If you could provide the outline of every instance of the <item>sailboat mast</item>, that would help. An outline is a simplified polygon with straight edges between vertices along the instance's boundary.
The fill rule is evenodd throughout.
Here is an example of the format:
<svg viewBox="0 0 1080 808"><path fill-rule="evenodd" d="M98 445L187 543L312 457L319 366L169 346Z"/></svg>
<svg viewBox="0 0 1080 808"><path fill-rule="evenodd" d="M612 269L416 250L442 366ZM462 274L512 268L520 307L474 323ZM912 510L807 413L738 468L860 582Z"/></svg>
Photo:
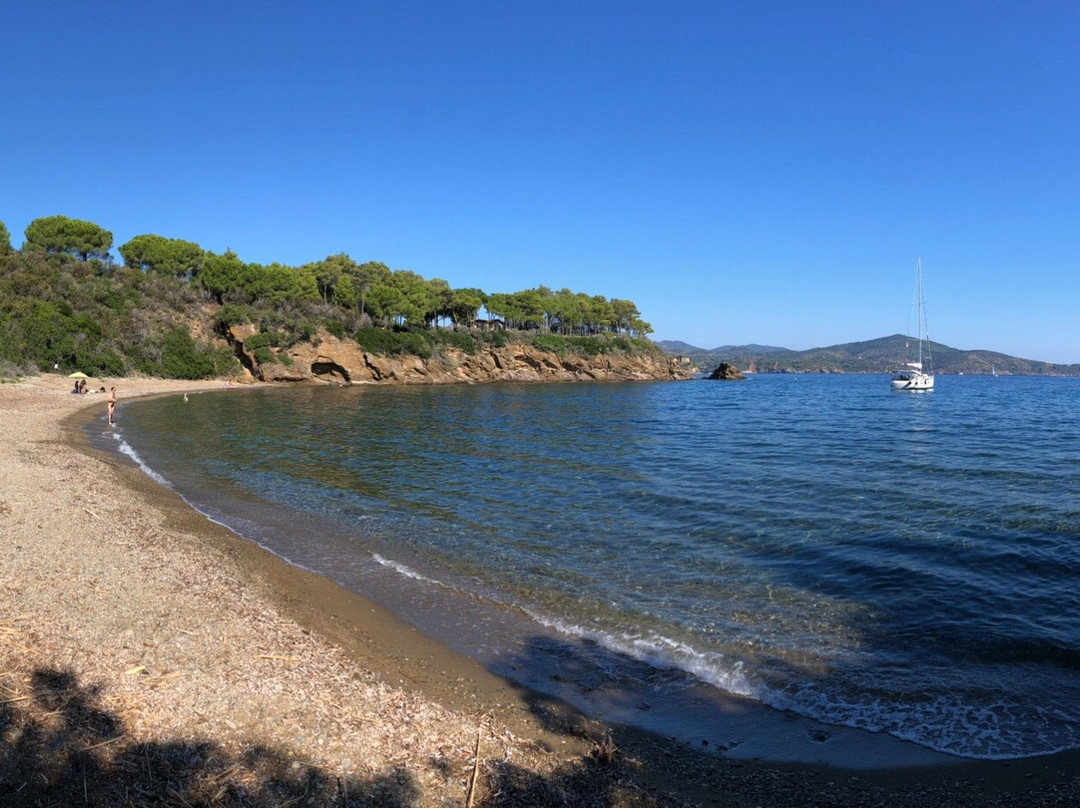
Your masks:
<svg viewBox="0 0 1080 808"><path fill-rule="evenodd" d="M893 373L890 380L891 389L897 391L903 390L914 391L931 391L934 387L931 353L926 314L921 260L921 256L917 260L916 285L911 305L915 308L916 321L915 328L918 344L916 361L911 361L910 346L910 338L905 340L906 363L903 368ZM927 361L926 368L923 362L924 342ZM910 334L910 314L909 310L908 334Z"/></svg>
<svg viewBox="0 0 1080 808"><path fill-rule="evenodd" d="M921 260L921 255L917 260L917 303L918 311L917 316L918 338L918 360L921 367L923 360L923 346L924 340L927 344L926 349L928 359L930 354L928 327L925 306ZM932 372L932 368L927 367L927 372Z"/></svg>
<svg viewBox="0 0 1080 808"><path fill-rule="evenodd" d="M923 284L921 262L921 256L917 258L917 312L918 362L921 370L923 359L922 355L923 341L923 337L925 329L923 289Z"/></svg>

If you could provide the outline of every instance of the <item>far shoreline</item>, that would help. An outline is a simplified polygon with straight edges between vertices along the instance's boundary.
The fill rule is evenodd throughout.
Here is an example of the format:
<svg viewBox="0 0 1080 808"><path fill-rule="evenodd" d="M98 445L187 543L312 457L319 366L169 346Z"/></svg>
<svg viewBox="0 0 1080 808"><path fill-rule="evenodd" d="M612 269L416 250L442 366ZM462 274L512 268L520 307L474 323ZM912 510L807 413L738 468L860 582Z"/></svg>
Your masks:
<svg viewBox="0 0 1080 808"><path fill-rule="evenodd" d="M549 698L525 690L494 675L475 662L426 637L372 601L291 564L199 514L170 489L153 481L143 472L89 446L84 427L104 417L104 400L79 404L79 409L59 419L69 446L112 467L116 481L135 498L149 501L173 527L233 559L251 572L250 584L300 625L337 645L358 663L456 710L494 714L518 733L548 744L566 744L568 737L580 739L607 731L618 746L644 761L640 776L654 787L706 804L718 793L717 777L747 783L778 777L795 778L805 783L807 803L821 785L854 781L904 797L895 804L949 805L948 801L907 802L913 794L940 789L951 791L956 782L965 782L965 805L1000 804L996 798L1009 793L1019 799L1033 787L1056 783L1066 777L1075 783L1080 771L1080 751L1009 761L975 761L943 757L937 765L871 768L801 763L760 763L692 749L632 727L596 724ZM146 395L181 395L184 391L219 390L220 382L157 391Z"/></svg>

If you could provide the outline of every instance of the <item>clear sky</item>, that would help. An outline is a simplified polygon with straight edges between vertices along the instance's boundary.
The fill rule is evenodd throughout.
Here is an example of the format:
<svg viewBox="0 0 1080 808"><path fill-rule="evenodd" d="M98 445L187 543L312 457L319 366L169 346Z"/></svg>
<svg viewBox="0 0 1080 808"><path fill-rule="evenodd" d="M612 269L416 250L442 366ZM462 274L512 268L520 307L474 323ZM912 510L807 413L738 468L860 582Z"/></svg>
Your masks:
<svg viewBox="0 0 1080 808"><path fill-rule="evenodd" d="M634 300L659 339L680 339L704 348L753 342L802 349L873 338L907 330L917 257L922 256L930 334L935 341L1055 362L1080 362L1080 3L874 0L654 2L573 0L250 2L178 0L99 2L6 3L0 22L0 215L19 247L28 222L54 213L92 221L113 232L116 247L142 232L185 239L220 253L230 246L243 260L297 265L339 252L494 292L545 286Z"/></svg>

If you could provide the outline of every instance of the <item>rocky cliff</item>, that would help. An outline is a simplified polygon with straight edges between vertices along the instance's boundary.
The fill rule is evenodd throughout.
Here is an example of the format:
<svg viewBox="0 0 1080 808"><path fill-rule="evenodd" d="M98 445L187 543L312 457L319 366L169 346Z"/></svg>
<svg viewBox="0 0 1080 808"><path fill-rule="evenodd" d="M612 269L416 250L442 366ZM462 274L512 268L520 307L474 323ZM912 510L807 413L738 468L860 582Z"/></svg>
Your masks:
<svg viewBox="0 0 1080 808"><path fill-rule="evenodd" d="M253 352L244 349L243 342L256 331L253 326L234 326L228 334L239 358L252 377L262 381L275 382L350 384L360 383L437 384L506 381L575 381L680 380L692 378L689 369L662 353L633 355L611 354L587 357L543 351L527 344L512 343L503 347L479 346L474 355L443 345L438 356L428 359L412 356L387 356L370 354L352 340L341 340L323 332L317 343L303 343L274 353L274 361L258 362Z"/></svg>

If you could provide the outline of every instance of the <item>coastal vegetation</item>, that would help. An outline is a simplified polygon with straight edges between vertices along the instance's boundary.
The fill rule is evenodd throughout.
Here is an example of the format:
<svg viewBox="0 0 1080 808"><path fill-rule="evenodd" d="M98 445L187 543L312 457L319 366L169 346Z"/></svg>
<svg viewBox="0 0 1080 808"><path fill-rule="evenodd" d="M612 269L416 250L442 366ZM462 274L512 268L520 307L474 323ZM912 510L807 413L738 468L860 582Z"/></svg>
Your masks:
<svg viewBox="0 0 1080 808"><path fill-rule="evenodd" d="M323 335L353 341L371 355L432 357L452 348L470 356L483 346L501 347L516 342L559 354L589 357L612 353L660 355L647 336L652 330L632 301L541 286L507 293L452 287L449 282L375 261L357 262L344 252L298 266L246 262L229 248L219 255L191 241L154 234L139 234L117 248L123 264L112 258L113 234L98 224L57 215L35 219L26 229L22 248L13 249L9 230L0 221L0 370L10 374L44 370L79 371L98 376L120 376L136 373L188 380L241 374L241 357L267 363L290 361L285 350L302 343L318 344ZM248 333L238 345L231 333L238 325Z"/></svg>

